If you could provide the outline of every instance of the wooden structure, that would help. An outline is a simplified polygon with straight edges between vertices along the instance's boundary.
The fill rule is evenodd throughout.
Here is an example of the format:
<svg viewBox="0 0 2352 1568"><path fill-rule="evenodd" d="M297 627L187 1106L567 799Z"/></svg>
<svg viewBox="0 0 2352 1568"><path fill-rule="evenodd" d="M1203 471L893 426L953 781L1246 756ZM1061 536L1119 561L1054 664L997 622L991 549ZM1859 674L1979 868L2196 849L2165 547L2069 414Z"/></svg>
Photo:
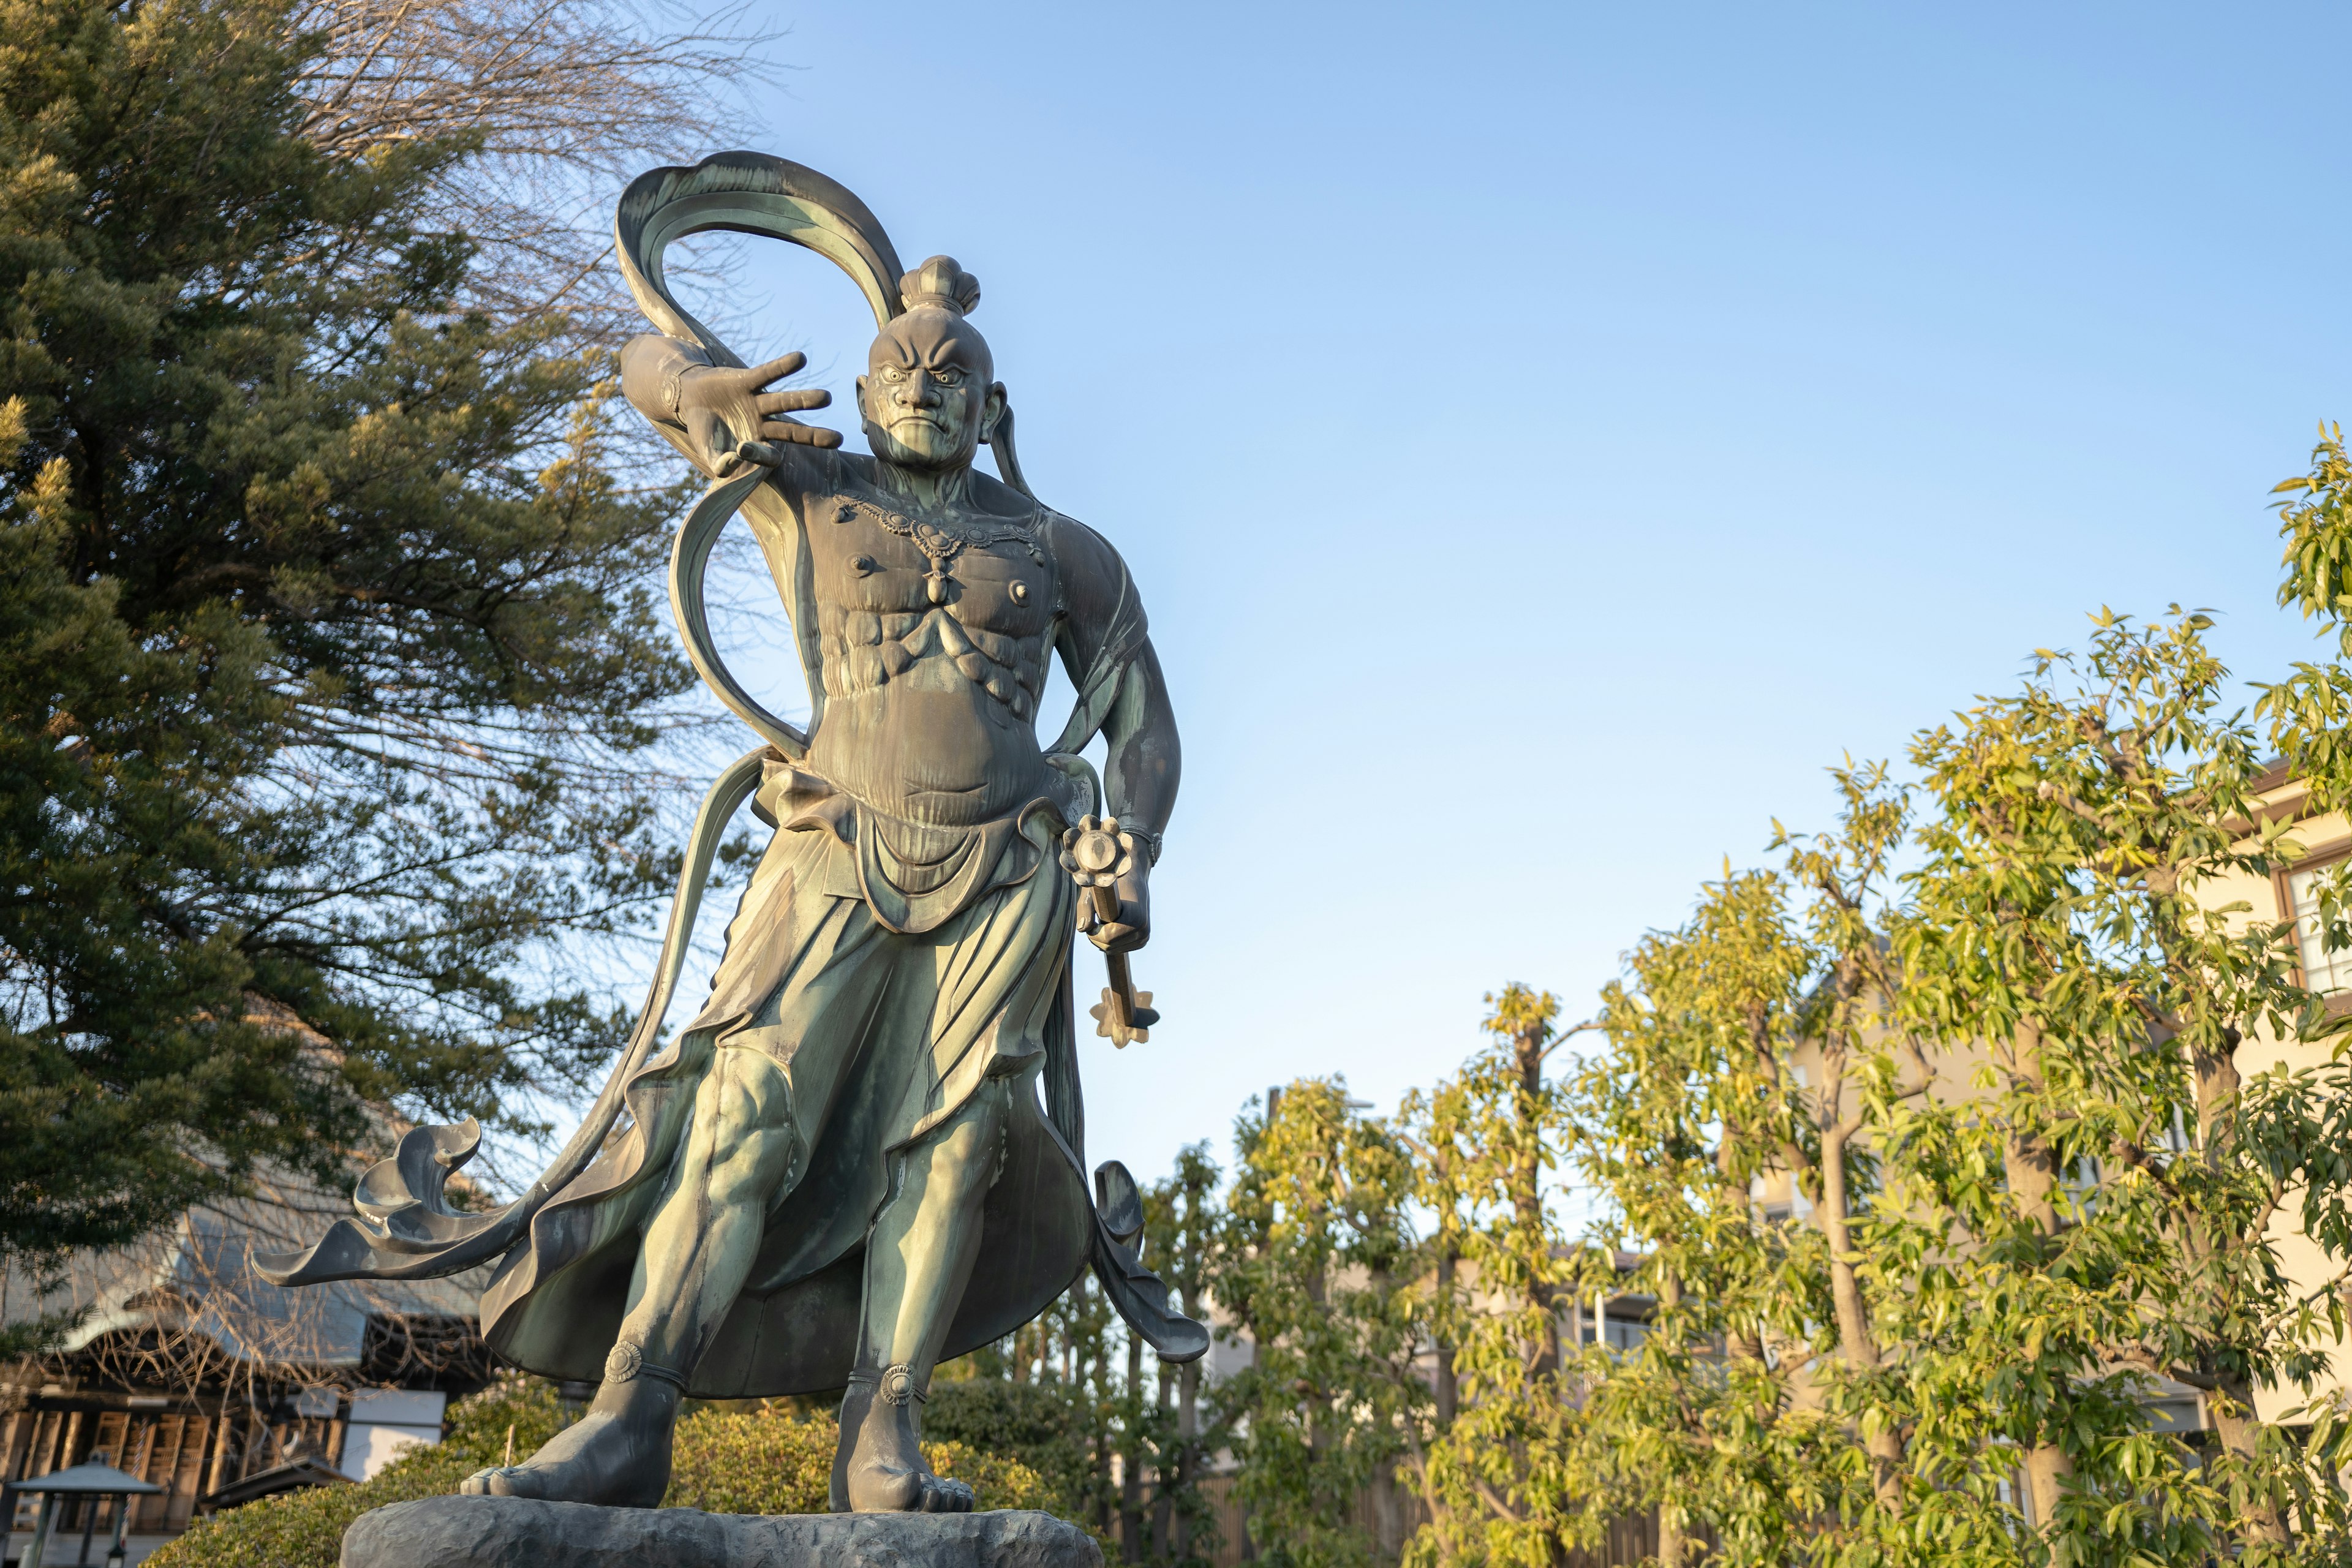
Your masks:
<svg viewBox="0 0 2352 1568"><path fill-rule="evenodd" d="M315 1226L318 1211L341 1200L283 1184L248 1199L209 1206L129 1248L72 1258L62 1281L42 1290L19 1273L0 1283L0 1317L12 1323L61 1312L79 1320L53 1355L0 1367L0 1483L32 1481L79 1464L102 1461L161 1489L131 1503L130 1533L148 1537L178 1533L223 1489L280 1470L275 1484L305 1484L330 1470L359 1479L406 1442L438 1441L444 1400L486 1383L492 1366L473 1319L478 1278L294 1293L255 1277L247 1256ZM36 1503L19 1497L0 1527L22 1533L34 1528Z"/></svg>
<svg viewBox="0 0 2352 1568"><path fill-rule="evenodd" d="M203 1499L250 1473L281 1463L289 1453L308 1452L337 1464L341 1458L345 1422L334 1415L306 1415L240 1407L221 1399L143 1397L110 1390L64 1391L36 1394L0 1418L0 1478L11 1483L37 1479L84 1462L103 1462L163 1489L132 1504L130 1529L133 1534L177 1533L192 1521ZM11 1529L31 1530L37 1503L27 1496L17 1500Z"/></svg>

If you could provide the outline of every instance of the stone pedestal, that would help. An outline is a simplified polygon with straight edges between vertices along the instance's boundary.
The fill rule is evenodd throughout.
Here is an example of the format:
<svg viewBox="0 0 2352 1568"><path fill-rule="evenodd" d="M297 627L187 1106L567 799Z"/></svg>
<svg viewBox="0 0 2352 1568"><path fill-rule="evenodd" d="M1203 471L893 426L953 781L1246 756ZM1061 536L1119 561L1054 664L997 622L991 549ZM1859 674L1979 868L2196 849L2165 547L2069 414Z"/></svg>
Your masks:
<svg viewBox="0 0 2352 1568"><path fill-rule="evenodd" d="M1103 1568L1103 1553L1085 1531L1042 1512L1004 1510L967 1514L721 1515L684 1509L635 1510L512 1499L451 1496L389 1505L362 1515L346 1531L341 1558L342 1568Z"/></svg>

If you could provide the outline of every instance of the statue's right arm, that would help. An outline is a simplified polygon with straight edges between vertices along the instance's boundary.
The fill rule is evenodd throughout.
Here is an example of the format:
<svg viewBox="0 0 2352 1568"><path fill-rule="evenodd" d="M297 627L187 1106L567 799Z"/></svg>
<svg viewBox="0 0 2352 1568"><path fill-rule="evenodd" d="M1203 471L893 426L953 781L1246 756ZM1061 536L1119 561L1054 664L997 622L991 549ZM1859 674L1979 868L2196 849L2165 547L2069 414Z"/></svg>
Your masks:
<svg viewBox="0 0 2352 1568"><path fill-rule="evenodd" d="M831 395L822 389L766 390L770 384L801 370L806 357L795 353L747 370L712 364L709 353L696 343L658 334L642 334L626 344L621 354L622 389L632 405L708 476L721 479L739 471L744 459L781 468L802 450L837 447L842 441L837 432L804 425L788 415L828 405Z"/></svg>

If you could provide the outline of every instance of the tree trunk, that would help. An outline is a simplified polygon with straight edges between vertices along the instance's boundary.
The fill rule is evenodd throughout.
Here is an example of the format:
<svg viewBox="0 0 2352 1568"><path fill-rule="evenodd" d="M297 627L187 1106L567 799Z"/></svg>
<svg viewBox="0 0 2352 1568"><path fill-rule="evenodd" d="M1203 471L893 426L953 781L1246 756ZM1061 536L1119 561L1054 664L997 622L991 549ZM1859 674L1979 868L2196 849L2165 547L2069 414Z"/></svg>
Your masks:
<svg viewBox="0 0 2352 1568"><path fill-rule="evenodd" d="M2074 1473L2071 1458L2056 1445L2038 1444L2028 1449L2023 1467L2032 1509L2033 1528L2049 1537L2056 1531L2064 1491L2063 1479Z"/></svg>
<svg viewBox="0 0 2352 1568"><path fill-rule="evenodd" d="M1193 1518L1189 1506L1195 1494L1199 1459L1198 1427L1199 1368L1197 1362L1181 1367L1178 1380L1178 1426L1177 1487L1188 1507L1176 1512L1173 1532L1173 1556L1180 1561L1193 1555Z"/></svg>
<svg viewBox="0 0 2352 1568"><path fill-rule="evenodd" d="M1177 1373L1177 1481L1185 1507L1176 1511L1173 1557L1179 1561L1193 1555L1192 1503L1195 1500L1199 1461L1199 1399L1202 1364L1197 1361L1183 1364ZM1188 1180L1186 1191L1187 1215L1185 1259L1181 1283L1184 1313L1198 1321L1202 1317L1201 1281L1202 1273L1204 1224L1201 1210L1206 1200L1205 1184Z"/></svg>
<svg viewBox="0 0 2352 1568"><path fill-rule="evenodd" d="M2039 1231L2042 1256L2045 1260L2063 1221L2056 1197L2061 1174L2056 1157L2048 1142L2011 1123L2003 1127L2004 1177L2021 1218ZM2038 1443L2027 1448L2024 1468L2034 1528L2047 1538L2056 1527L2066 1478L2074 1473L2071 1458L2056 1444ZM2014 1084L2033 1092L2042 1088L2042 1032L2031 1019L2021 1020L2016 1033L2013 1058L2005 1065Z"/></svg>
<svg viewBox="0 0 2352 1568"><path fill-rule="evenodd" d="M1848 1133L1832 1127L1822 1137L1820 1174L1822 1200L1817 1211L1828 1245L1833 1304L1844 1358L1849 1367L1865 1373L1877 1371L1882 1363L1853 1260L1844 1160ZM1864 1443L1871 1460L1874 1492L1881 1506L1891 1508L1899 1505L1904 1452L1900 1435L1889 1426L1868 1435ZM1825 1071L1823 1090L1833 1116L1842 1082Z"/></svg>
<svg viewBox="0 0 2352 1568"><path fill-rule="evenodd" d="M1715 1156L1721 1200L1727 1210L1739 1216L1743 1226L1753 1223L1753 1202L1748 1184L1736 1179L1736 1150L1754 1138L1752 1130L1727 1120ZM1726 1359L1734 1362L1761 1363L1764 1359L1764 1346L1761 1334L1753 1325L1733 1325L1727 1328L1725 1339ZM1765 1039L1765 1023L1759 1013L1751 1019L1750 1035Z"/></svg>
<svg viewBox="0 0 2352 1568"><path fill-rule="evenodd" d="M1549 1031L1549 1021L1538 1016L1523 1024L1513 1037L1515 1061L1518 1076L1517 1145L1513 1152L1509 1180L1516 1227L1531 1247L1540 1247L1544 1232L1540 1188L1542 1141L1541 1113L1543 1047ZM1543 1278L1541 1268L1531 1268L1528 1289L1528 1302L1543 1315L1543 1341L1533 1359L1532 1374L1538 1377L1556 1373L1561 1361L1557 1311L1557 1287Z"/></svg>
<svg viewBox="0 0 2352 1568"><path fill-rule="evenodd" d="M1442 1220L1434 1274L1440 1328L1433 1337L1435 1363L1433 1383L1437 1425L1443 1429L1450 1426L1455 1418L1458 1403L1458 1378L1455 1369L1455 1348L1444 1324L1450 1321L1456 1275L1458 1246L1449 1226Z"/></svg>
<svg viewBox="0 0 2352 1568"><path fill-rule="evenodd" d="M1175 1492L1181 1483L1182 1441L1181 1436L1175 1444L1160 1446L1155 1457L1153 1498L1151 1515L1151 1555L1154 1561L1164 1562L1172 1560L1171 1544ZM1155 1411L1163 1417L1160 1429L1164 1434L1168 1429L1164 1417L1171 1412L1174 1396L1174 1380L1170 1364L1162 1361L1158 1369Z"/></svg>
<svg viewBox="0 0 2352 1568"><path fill-rule="evenodd" d="M1670 1504L1662 1504L1658 1510L1658 1562L1661 1568L1685 1568L1687 1562L1687 1544L1680 1510Z"/></svg>
<svg viewBox="0 0 2352 1568"><path fill-rule="evenodd" d="M1368 1486L1377 1559L1382 1562L1396 1562L1401 1558L1404 1539L1403 1510L1392 1468L1383 1465L1374 1472Z"/></svg>
<svg viewBox="0 0 2352 1568"><path fill-rule="evenodd" d="M1329 1440L1333 1433L1336 1396L1331 1393L1318 1391L1308 1393L1304 1400L1305 1410L1306 1485L1310 1507L1319 1504L1325 1482L1324 1472ZM1306 1295L1318 1316L1324 1312L1328 1300L1328 1276L1319 1270L1307 1278Z"/></svg>
<svg viewBox="0 0 2352 1568"><path fill-rule="evenodd" d="M1095 1529L1098 1536L1108 1538L1112 1531L1111 1489L1109 1479L1110 1444L1108 1431L1098 1423L1093 1436L1093 1456L1092 1466L1095 1497L1092 1511Z"/></svg>
<svg viewBox="0 0 2352 1568"><path fill-rule="evenodd" d="M1142 1341L1131 1330L1128 1334L1126 1402L1133 1418L1126 1423L1121 1443L1119 1489L1119 1530L1126 1562L1141 1563L1147 1556L1142 1504L1142 1464L1144 1439L1142 1429Z"/></svg>
<svg viewBox="0 0 2352 1568"><path fill-rule="evenodd" d="M1657 1509L1658 1529L1658 1558L1660 1568L1685 1568L1687 1555L1683 1512L1670 1495L1660 1498ZM1659 1303L1673 1322L1671 1313L1681 1303L1682 1294L1678 1275L1667 1270L1661 1278ZM1676 1352L1682 1348L1677 1327L1668 1351ZM1679 1478L1670 1475L1663 1479L1670 1491L1678 1486Z"/></svg>
<svg viewBox="0 0 2352 1568"><path fill-rule="evenodd" d="M2233 1058L2238 1038L2232 1030L2218 1052L2197 1051L2189 1058L2198 1098L2198 1156L2210 1165L2230 1139L2221 1123L2231 1113L2243 1083ZM2222 1377L2204 1403L2223 1450L2250 1468L2257 1457L2263 1424L2255 1412L2252 1387L2238 1379ZM2293 1531L2287 1516L2270 1497L2249 1495L2243 1505L2242 1541L2284 1548L2292 1542ZM2210 1250L2224 1251L2260 1242L2259 1233L2252 1238L2208 1235L2202 1239Z"/></svg>
<svg viewBox="0 0 2352 1568"><path fill-rule="evenodd" d="M2207 1412L2222 1448L2242 1464L2251 1467L2256 1457L2263 1423L2254 1415L2252 1388L2231 1379L2220 1379L2217 1392L2206 1399ZM2247 1544L2260 1543L2282 1549L2291 1544L2294 1533L2286 1517L2271 1498L2249 1492L2242 1502L2241 1539Z"/></svg>

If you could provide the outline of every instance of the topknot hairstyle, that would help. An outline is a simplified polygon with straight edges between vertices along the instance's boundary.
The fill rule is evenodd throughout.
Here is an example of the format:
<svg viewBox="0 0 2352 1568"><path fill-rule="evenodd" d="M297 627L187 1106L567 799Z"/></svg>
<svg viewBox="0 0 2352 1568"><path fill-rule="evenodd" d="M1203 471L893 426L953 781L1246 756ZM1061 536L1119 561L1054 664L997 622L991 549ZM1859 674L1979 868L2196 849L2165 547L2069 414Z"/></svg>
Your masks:
<svg viewBox="0 0 2352 1568"><path fill-rule="evenodd" d="M944 309L960 315L968 314L980 301L981 290L978 279L964 270L953 258L942 255L929 258L900 279L899 290L908 310L928 307Z"/></svg>

